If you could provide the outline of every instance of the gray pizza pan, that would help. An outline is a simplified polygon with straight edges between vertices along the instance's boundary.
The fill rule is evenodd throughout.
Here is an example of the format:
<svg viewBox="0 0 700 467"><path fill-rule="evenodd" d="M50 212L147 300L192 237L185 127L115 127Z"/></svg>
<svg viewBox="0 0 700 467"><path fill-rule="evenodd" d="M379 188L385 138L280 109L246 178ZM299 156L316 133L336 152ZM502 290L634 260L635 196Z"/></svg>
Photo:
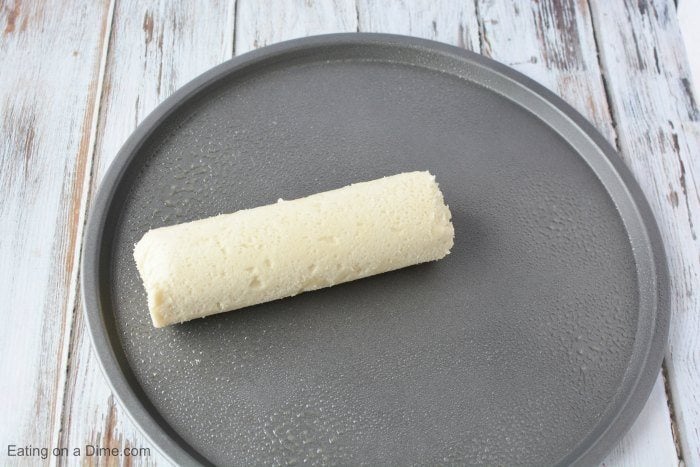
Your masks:
<svg viewBox="0 0 700 467"><path fill-rule="evenodd" d="M462 49L415 38L374 34L341 34L305 38L271 46L237 57L199 76L160 105L132 134L105 175L90 214L83 251L82 282L87 321L96 353L115 395L150 440L173 462L230 465L269 464L591 464L599 461L631 425L645 403L660 368L668 330L668 280L662 243L653 215L637 183L611 146L584 118L554 94L510 68ZM436 177L452 212L456 235L453 252L443 260L162 329L153 329L132 254L133 246L147 230L306 195L411 170L430 170Z"/></svg>

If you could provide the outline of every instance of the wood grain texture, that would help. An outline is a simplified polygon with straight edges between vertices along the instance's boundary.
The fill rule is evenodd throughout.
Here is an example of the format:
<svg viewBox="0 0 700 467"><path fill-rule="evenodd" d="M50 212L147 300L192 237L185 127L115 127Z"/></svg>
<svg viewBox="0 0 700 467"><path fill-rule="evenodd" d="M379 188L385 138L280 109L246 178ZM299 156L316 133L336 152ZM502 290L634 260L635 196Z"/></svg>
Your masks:
<svg viewBox="0 0 700 467"><path fill-rule="evenodd" d="M597 60L596 46L586 1L567 0L563 1L548 0L536 2L521 0L510 2L495 2L479 0L478 5L483 54L499 61L523 73L556 93L589 119L609 141L614 142L616 137L612 127L609 110Z"/></svg>
<svg viewBox="0 0 700 467"><path fill-rule="evenodd" d="M689 71L673 3L665 0L629 1L606 4L592 3L594 24L600 48L601 62L610 95L622 154L645 192L659 223L667 254L671 279L671 329L666 364L682 458L688 465L700 465L700 339L700 217L700 198L697 181L700 174L700 112L691 88Z"/></svg>
<svg viewBox="0 0 700 467"><path fill-rule="evenodd" d="M233 20L234 2L227 0L213 0L206 2L195 0L175 4L167 0L119 0L115 8L105 74L104 91L101 97L90 192L92 197L106 169L123 143L139 123L154 107L180 87L201 73L231 57L233 44ZM67 446L80 446L87 443L116 447L150 447L150 456L133 459L140 464L168 465L168 461L162 457L130 420L124 410L113 397L100 370L85 327L84 317L81 312L76 318L70 343L71 353L68 369L65 404L62 423L61 444Z"/></svg>
<svg viewBox="0 0 700 467"><path fill-rule="evenodd" d="M0 191L0 265L0 295L3 309L0 330L0 443L2 464L7 461L7 445L12 443L51 447L56 445L64 388L66 363L77 279L76 244L80 241L74 226L78 223L90 153L95 115L94 101L98 90L101 56L108 29L109 2L86 2L67 5L58 1L35 2L8 1L0 3Z"/></svg>
<svg viewBox="0 0 700 467"><path fill-rule="evenodd" d="M354 0L290 0L286 1L266 0L237 0L235 39L235 51L237 55L263 46L282 41L295 38L326 33L353 32L357 31L357 13Z"/></svg>
<svg viewBox="0 0 700 467"><path fill-rule="evenodd" d="M587 1L566 0L495 2L479 0L478 5L483 53L512 67L534 79L559 95L590 120L612 144L616 145L617 135L614 129L596 52L596 44ZM606 460L605 465L675 465L677 460L663 382L660 375L639 419Z"/></svg>
<svg viewBox="0 0 700 467"><path fill-rule="evenodd" d="M407 2L372 0L358 0L359 32L379 32L414 36L439 41L477 52L480 52L478 25L474 2L470 1L459 2L451 0L419 0Z"/></svg>

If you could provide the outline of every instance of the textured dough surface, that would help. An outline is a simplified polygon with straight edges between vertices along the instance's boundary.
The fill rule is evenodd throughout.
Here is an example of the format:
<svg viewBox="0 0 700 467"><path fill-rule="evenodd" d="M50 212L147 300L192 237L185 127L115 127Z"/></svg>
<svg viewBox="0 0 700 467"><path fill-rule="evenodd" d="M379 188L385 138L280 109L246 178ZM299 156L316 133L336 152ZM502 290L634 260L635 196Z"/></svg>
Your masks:
<svg viewBox="0 0 700 467"><path fill-rule="evenodd" d="M454 231L450 213L433 175L427 172L410 172L352 185L294 200L277 203L148 231L135 246L134 257L147 293L149 310L155 328L290 296L445 257L453 246Z"/></svg>

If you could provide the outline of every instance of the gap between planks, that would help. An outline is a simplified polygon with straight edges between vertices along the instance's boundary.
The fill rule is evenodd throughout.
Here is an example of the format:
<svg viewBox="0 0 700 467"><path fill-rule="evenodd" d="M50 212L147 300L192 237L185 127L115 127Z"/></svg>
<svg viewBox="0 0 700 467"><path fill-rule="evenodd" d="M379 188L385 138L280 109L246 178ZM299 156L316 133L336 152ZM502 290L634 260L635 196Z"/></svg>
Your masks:
<svg viewBox="0 0 700 467"><path fill-rule="evenodd" d="M598 33L595 24L590 4L590 0L586 0L588 13L593 35L596 52L596 57L600 71L601 79L608 111L612 128L612 135L614 138L613 144L615 151L619 153L621 148L620 146L617 121L619 117L617 116L614 108L610 89L607 78L607 74L605 66L601 57Z"/></svg>
<svg viewBox="0 0 700 467"><path fill-rule="evenodd" d="M670 387L670 383L668 371L665 360L664 358L661 371L664 384L664 388L667 398L672 435L679 464L680 466L685 464L681 442L680 441L678 432L679 428L675 416L675 409L672 397L672 393Z"/></svg>
<svg viewBox="0 0 700 467"><path fill-rule="evenodd" d="M476 18L477 25L478 45L478 50L473 51L481 55L485 55L484 53L484 49L486 37L485 32L483 29L483 21L482 16L480 11L479 0L473 0L474 4L474 10Z"/></svg>
<svg viewBox="0 0 700 467"><path fill-rule="evenodd" d="M231 31L232 38L231 43L231 49L226 51L225 53L230 59L236 56L236 32L237 28L238 14L239 0L232 0L232 6L230 9L230 15L227 27L229 31Z"/></svg>

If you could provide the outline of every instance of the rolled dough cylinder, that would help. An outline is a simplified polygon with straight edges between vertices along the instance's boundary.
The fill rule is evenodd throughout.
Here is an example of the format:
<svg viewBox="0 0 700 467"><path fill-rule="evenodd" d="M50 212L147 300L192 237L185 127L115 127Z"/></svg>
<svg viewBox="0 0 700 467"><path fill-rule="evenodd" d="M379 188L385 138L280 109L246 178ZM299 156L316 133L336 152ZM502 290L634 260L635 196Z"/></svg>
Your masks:
<svg viewBox="0 0 700 467"><path fill-rule="evenodd" d="M135 246L134 257L147 293L148 305L154 326L159 327L286 297L424 262L441 259L448 254L453 244L454 231L450 213L433 175L427 172L410 172L352 185L294 200L286 201L182 224L149 230Z"/></svg>

